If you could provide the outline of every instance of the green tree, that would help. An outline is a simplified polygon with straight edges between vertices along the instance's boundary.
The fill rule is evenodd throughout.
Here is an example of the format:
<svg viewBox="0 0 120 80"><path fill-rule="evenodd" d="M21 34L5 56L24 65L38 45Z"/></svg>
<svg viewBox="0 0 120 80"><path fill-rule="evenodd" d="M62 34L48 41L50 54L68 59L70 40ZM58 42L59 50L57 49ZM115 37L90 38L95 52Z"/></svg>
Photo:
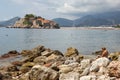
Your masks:
<svg viewBox="0 0 120 80"><path fill-rule="evenodd" d="M26 13L25 18L29 18L27 19L31 18L35 18L35 15L31 14L27 14Z"/></svg>

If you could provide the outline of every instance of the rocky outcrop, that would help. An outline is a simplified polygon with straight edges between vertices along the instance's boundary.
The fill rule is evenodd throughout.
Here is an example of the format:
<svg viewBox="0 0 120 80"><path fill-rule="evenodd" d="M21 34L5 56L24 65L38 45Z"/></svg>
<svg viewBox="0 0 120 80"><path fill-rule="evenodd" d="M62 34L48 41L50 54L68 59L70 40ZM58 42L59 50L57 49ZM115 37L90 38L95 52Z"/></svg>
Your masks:
<svg viewBox="0 0 120 80"><path fill-rule="evenodd" d="M26 14L24 18L22 18L18 21L16 21L16 23L11 27L14 28L30 28L43 29L59 29L60 28L58 24L56 22L49 20L47 20L39 16L36 16L32 14Z"/></svg>
<svg viewBox="0 0 120 80"><path fill-rule="evenodd" d="M20 52L18 52L22 57L23 58L18 61L16 61L12 62L9 66L0 67L0 80L119 80L120 78L120 61L117 59L116 61L112 60L109 60L109 59L105 57L89 59L83 59L85 58L81 55L80 54L76 48L71 48L73 47L68 48L65 54L57 50L53 50L46 48L43 46L40 45L30 50L24 50ZM11 51L13 52L9 52L9 54L12 54L17 52L15 51Z"/></svg>
<svg viewBox="0 0 120 80"><path fill-rule="evenodd" d="M109 72L109 76L114 77L120 78L120 61L113 61L109 64L108 68Z"/></svg>
<svg viewBox="0 0 120 80"><path fill-rule="evenodd" d="M112 53L108 56L110 60L120 60L120 52L116 52Z"/></svg>

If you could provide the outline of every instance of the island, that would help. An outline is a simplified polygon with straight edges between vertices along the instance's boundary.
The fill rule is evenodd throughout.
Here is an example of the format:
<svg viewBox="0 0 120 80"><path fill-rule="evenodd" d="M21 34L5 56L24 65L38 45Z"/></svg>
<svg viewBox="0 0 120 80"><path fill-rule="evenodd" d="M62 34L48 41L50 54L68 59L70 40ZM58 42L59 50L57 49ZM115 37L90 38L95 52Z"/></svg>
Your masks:
<svg viewBox="0 0 120 80"><path fill-rule="evenodd" d="M58 23L55 22L51 20L47 20L47 19L40 17L42 16L38 16L31 14L27 14L23 17L25 18L21 18L17 21L16 21L14 25L9 28L25 28L32 29L30 28L41 29L59 29L60 28Z"/></svg>

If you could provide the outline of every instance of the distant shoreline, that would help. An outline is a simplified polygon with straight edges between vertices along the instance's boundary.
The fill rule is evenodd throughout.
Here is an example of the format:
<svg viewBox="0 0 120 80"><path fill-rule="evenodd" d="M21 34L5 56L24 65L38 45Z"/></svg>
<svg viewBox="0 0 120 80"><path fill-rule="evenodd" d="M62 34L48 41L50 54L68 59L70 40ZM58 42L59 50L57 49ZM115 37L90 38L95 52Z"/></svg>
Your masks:
<svg viewBox="0 0 120 80"><path fill-rule="evenodd" d="M78 29L83 30L81 29L85 30L89 29L90 30L91 29L92 30L96 29L94 30L120 30L120 28L108 27L60 27L60 29Z"/></svg>

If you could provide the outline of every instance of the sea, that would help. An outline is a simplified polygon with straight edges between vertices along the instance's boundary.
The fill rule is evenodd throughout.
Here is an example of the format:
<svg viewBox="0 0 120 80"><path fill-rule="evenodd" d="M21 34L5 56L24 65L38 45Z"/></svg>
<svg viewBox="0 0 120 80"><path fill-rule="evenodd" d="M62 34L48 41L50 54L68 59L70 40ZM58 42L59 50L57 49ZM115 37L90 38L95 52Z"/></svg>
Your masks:
<svg viewBox="0 0 120 80"><path fill-rule="evenodd" d="M90 55L93 52L101 50L102 47L106 47L107 49L110 53L115 52L116 52L120 51L120 29L110 29L104 28L106 29L100 28L102 29L92 28L70 28L52 29L26 29L8 28L2 28L4 27L0 28L0 55L7 53L7 52L12 50L16 50L20 52L27 49L29 50L40 45L42 45L53 50L58 50L64 53L66 52L67 48L72 47L78 49L79 53L82 54L86 54Z"/></svg>

